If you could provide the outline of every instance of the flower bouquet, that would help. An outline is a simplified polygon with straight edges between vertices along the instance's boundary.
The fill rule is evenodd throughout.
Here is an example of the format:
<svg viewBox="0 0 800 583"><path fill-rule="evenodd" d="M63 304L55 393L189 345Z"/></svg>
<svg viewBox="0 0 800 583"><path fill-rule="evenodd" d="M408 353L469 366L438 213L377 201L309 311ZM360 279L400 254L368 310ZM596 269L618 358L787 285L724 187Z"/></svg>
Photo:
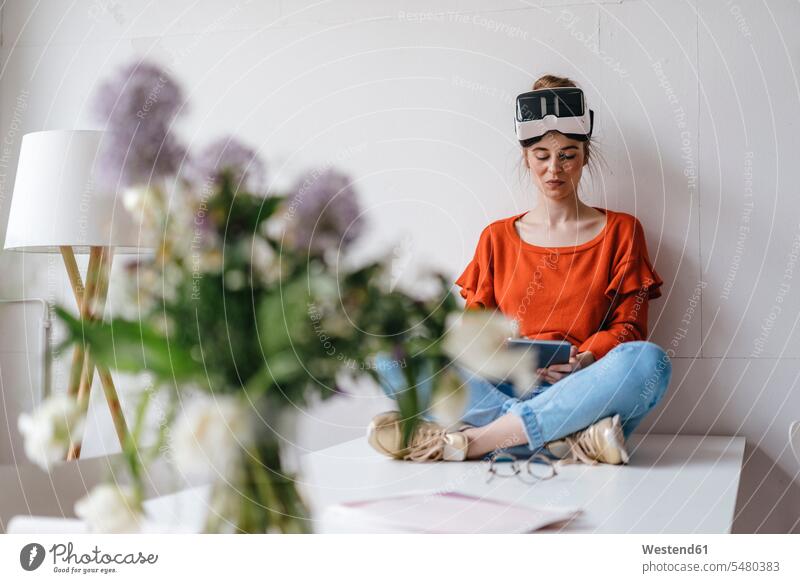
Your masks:
<svg viewBox="0 0 800 583"><path fill-rule="evenodd" d="M154 382L139 401L123 446L128 482L101 485L76 505L76 511L97 531L133 531L142 523L146 465L166 454L180 474L212 484L207 532L307 532L310 528L304 502L282 460L282 423L313 394L326 398L341 393L349 377L366 374L385 382L375 356L402 371L406 386L396 394L407 439L420 415L431 410L448 423L457 418L464 404L464 385L453 365L457 357L480 373L511 331L503 321L462 314L447 278L433 273L436 292L423 298L391 286L389 257L347 268L347 252L365 228L352 180L331 167L312 170L288 193L268 192L266 167L254 150L233 137L220 138L193 156L172 130L185 105L181 89L166 71L150 63L136 63L122 70L98 89L95 109L109 136L103 151L103 187L124 192L125 207L141 224L142 246L152 250L125 266L126 300L113 318L86 323L60 307L56 311L68 330L66 346L77 342L91 349L93 358L113 369L131 373L147 372ZM72 403L60 398L19 420L30 456L45 467L65 454L65 436L79 437L83 419ZM155 394L166 395L167 409L154 443L144 445L147 411Z"/></svg>

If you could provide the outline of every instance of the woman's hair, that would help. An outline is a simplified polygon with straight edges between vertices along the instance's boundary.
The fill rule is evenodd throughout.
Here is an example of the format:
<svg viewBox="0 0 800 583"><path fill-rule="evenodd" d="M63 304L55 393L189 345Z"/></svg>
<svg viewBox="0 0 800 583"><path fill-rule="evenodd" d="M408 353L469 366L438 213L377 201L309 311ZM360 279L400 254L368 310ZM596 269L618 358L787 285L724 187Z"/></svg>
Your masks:
<svg viewBox="0 0 800 583"><path fill-rule="evenodd" d="M546 89L560 87L578 87L574 81L567 77L563 77L547 74L538 78L533 84L532 90ZM596 158L600 155L592 138L591 137L583 143L585 159L587 161L589 172L594 179L594 169L598 166ZM528 169L524 148L523 149L521 160L521 169L523 172Z"/></svg>

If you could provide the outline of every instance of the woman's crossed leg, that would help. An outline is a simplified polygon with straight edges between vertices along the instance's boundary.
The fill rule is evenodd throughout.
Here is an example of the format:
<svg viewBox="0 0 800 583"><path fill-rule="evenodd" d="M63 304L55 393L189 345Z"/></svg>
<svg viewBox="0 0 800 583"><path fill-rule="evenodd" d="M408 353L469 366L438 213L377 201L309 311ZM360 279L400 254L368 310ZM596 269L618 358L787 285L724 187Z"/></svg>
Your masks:
<svg viewBox="0 0 800 583"><path fill-rule="evenodd" d="M473 427L464 431L469 440L468 458L478 458L498 449L536 451L547 444L583 429L606 417L619 414L624 438L628 437L652 408L658 404L666 391L671 375L671 360L658 345L645 341L633 341L620 344L591 366L573 373L551 385L545 384L525 399L513 397L513 387L507 383L497 385L482 378L465 374L465 380L469 385L470 401L462 420Z"/></svg>

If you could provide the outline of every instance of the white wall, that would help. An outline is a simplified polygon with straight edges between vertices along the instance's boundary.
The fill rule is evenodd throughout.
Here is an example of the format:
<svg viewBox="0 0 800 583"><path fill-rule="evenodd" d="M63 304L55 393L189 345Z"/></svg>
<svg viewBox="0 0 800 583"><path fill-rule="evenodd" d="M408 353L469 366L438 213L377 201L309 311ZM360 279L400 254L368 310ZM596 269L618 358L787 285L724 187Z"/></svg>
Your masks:
<svg viewBox="0 0 800 583"><path fill-rule="evenodd" d="M673 383L665 403L641 426L641 431L745 435L749 443L734 531L800 532L800 479L786 436L791 421L800 417L798 378L800 297L793 279L800 240L800 204L791 135L798 130L798 88L792 55L798 55L800 10L795 2L711 1L540 2L453 0L437 2L438 15L428 12L432 3L357 0L258 2L189 1L153 2L102 0L69 3L8 1L2 10L2 134L10 153L0 159L0 225L5 225L20 135L35 130L92 125L87 99L96 83L132 56L150 55L171 68L191 96L192 108L181 127L188 142L201 143L224 132L235 132L263 149L276 189L288 186L301 169L331 161L355 176L372 224L363 252L399 243L410 253L410 265L433 264L456 277L470 258L480 229L490 221L534 205L535 193L516 174L518 151L511 128L512 97L546 71L571 76L583 86L597 115L596 137L608 166L595 182L586 181L583 195L590 204L635 213L645 225L651 257L665 281L663 298L652 303L652 340L675 351ZM301 422L301 445L313 448L359 435L371 414L386 407L384 399L363 395L318 408ZM58 301L69 301L57 264L2 254L4 295L32 294Z"/></svg>

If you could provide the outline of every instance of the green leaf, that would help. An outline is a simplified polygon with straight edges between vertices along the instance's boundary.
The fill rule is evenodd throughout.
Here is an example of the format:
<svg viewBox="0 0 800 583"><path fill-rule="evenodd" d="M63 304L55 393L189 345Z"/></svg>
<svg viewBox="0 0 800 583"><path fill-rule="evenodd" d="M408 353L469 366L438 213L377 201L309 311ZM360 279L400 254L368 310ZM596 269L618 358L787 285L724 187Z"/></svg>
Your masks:
<svg viewBox="0 0 800 583"><path fill-rule="evenodd" d="M404 374L407 386L397 396L398 406L401 418L401 429L403 446L407 448L414 430L419 422L419 415L421 411L416 384L416 367L411 361L404 370Z"/></svg>
<svg viewBox="0 0 800 583"><path fill-rule="evenodd" d="M267 365L266 365L274 383L280 384L292 382L305 375L305 370L299 355L290 350L268 356Z"/></svg>
<svg viewBox="0 0 800 583"><path fill-rule="evenodd" d="M309 293L302 280L294 280L287 283L280 288L265 296L258 308L258 330L261 343L264 354L269 362L270 356L292 348L308 340L311 334L311 318L308 311Z"/></svg>
<svg viewBox="0 0 800 583"><path fill-rule="evenodd" d="M67 325L68 337L64 344L80 343L91 348L92 358L110 368L134 373L149 370L162 379L176 379L181 380L190 378L199 372L199 366L190 356L188 351L142 323L117 319L110 323L80 320L60 307L55 307L56 315Z"/></svg>
<svg viewBox="0 0 800 583"><path fill-rule="evenodd" d="M244 386L245 391L251 400L257 400L275 384L267 366L263 366L249 378Z"/></svg>
<svg viewBox="0 0 800 583"><path fill-rule="evenodd" d="M269 356L266 364L250 377L244 387L250 398L254 400L276 386L281 387L281 391L291 390L293 384L304 379L308 374L305 367L299 356L291 350L287 350Z"/></svg>

